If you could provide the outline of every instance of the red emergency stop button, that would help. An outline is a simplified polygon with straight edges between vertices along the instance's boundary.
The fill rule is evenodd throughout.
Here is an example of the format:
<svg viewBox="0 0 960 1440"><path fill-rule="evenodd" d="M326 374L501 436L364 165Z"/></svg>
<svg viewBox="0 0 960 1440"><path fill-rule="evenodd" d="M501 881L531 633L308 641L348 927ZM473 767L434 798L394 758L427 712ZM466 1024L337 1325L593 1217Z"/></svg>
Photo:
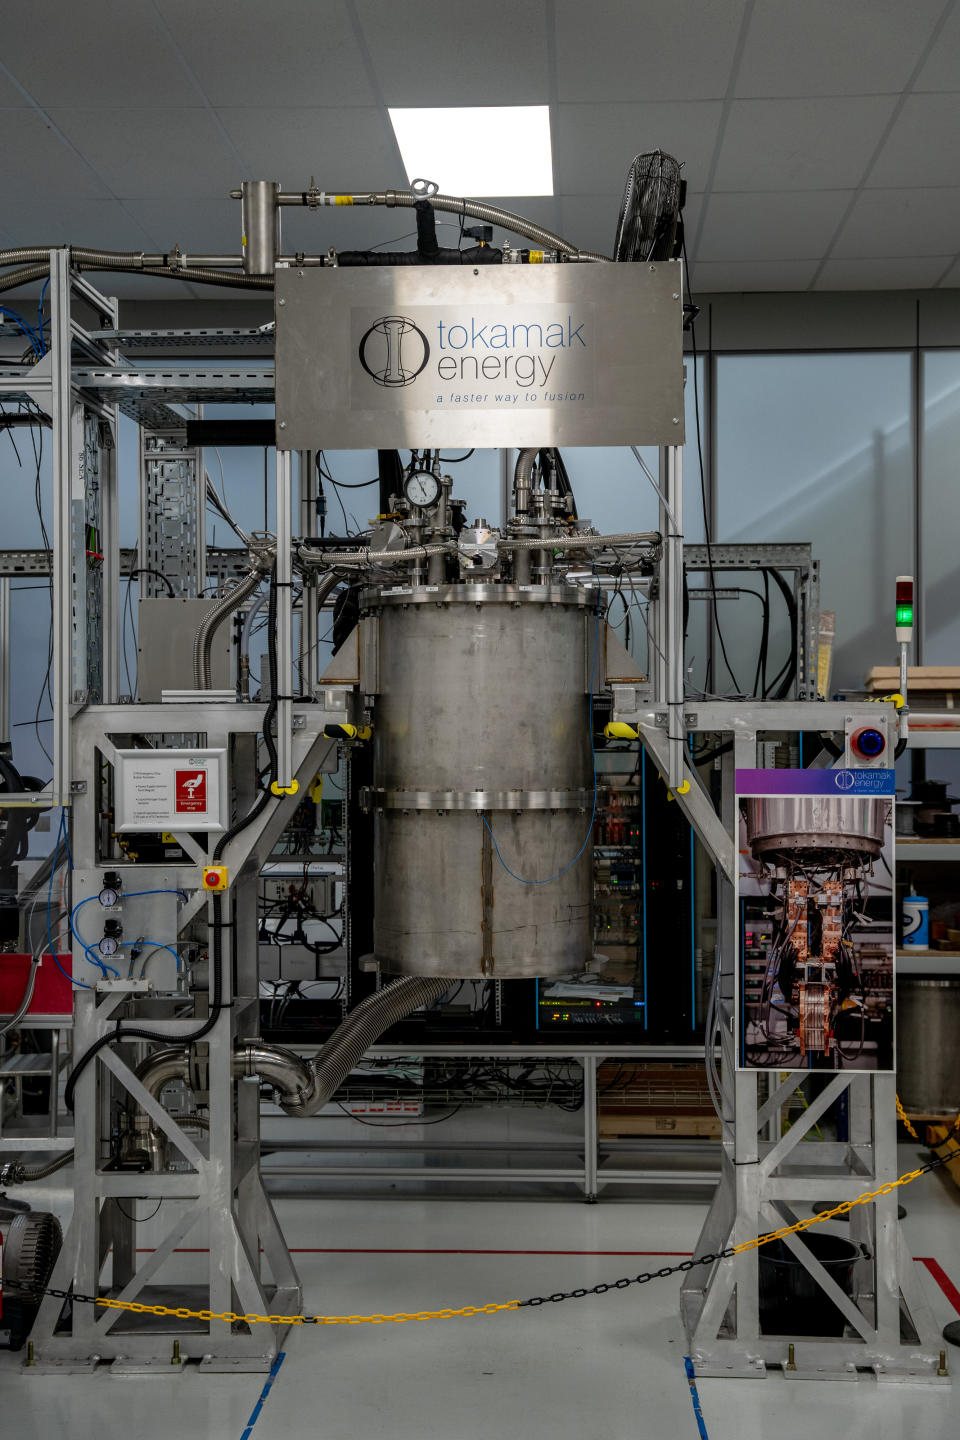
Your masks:
<svg viewBox="0 0 960 1440"><path fill-rule="evenodd" d="M209 891L220 892L228 889L228 869L224 866L204 866L203 871L203 888Z"/></svg>

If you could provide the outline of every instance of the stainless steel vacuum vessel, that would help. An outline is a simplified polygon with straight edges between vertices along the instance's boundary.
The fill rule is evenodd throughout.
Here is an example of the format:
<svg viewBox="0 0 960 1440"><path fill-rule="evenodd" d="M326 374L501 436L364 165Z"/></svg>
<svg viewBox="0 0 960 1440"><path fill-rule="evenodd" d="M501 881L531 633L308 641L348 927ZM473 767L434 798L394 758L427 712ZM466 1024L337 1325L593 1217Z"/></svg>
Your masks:
<svg viewBox="0 0 960 1440"><path fill-rule="evenodd" d="M882 854L886 816L890 801L859 797L806 796L753 798L745 800L748 844L755 858L774 863L803 855L811 861L840 854L852 857L875 858Z"/></svg>
<svg viewBox="0 0 960 1440"><path fill-rule="evenodd" d="M375 956L384 972L457 978L560 976L582 971L593 951L591 922L593 769L591 760L589 698L596 637L595 596L566 586L514 586L497 582L365 591L364 613L377 617L376 697L374 707L374 785L367 802L375 811Z"/></svg>

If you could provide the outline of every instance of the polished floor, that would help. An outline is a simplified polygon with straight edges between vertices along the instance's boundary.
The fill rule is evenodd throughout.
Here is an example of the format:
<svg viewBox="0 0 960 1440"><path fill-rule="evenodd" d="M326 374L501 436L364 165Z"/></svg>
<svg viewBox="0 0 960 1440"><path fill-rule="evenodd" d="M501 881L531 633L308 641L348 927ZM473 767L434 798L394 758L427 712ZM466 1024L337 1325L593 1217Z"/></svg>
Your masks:
<svg viewBox="0 0 960 1440"><path fill-rule="evenodd" d="M58 1435L132 1436L143 1440L450 1440L811 1440L908 1440L955 1440L960 1434L960 1350L951 1351L959 1382L948 1388L787 1380L779 1374L757 1382L700 1380L701 1430L683 1369L684 1341L677 1315L678 1277L626 1291L495 1316L404 1325L292 1331L265 1399L263 1375L204 1375L191 1368L171 1376L124 1378L106 1372L39 1378L23 1372L19 1357L0 1350L0 1436L39 1440ZM277 1208L301 1272L309 1310L340 1313L455 1307L588 1285L652 1267L657 1254L691 1250L705 1210L700 1200L637 1202L617 1195L590 1206L575 1198L369 1198L355 1188L352 1194L323 1199L285 1196ZM909 1187L905 1231L913 1253L938 1263L918 1264L927 1296L939 1323L960 1317L960 1192L937 1173ZM36 1190L30 1200L66 1212L67 1192ZM160 1232L145 1222L140 1243L149 1248ZM913 1164L915 1151L903 1150L903 1169ZM191 1261L179 1256L185 1278Z"/></svg>

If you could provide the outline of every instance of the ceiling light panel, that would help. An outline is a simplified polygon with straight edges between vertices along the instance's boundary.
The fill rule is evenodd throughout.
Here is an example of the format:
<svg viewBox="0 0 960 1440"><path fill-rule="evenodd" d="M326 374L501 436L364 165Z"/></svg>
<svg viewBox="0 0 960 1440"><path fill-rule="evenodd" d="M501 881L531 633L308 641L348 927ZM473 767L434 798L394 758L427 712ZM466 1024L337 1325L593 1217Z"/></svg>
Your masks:
<svg viewBox="0 0 960 1440"><path fill-rule="evenodd" d="M554 193L549 106L524 106L520 107L394 108L388 110L409 180L424 179L436 182L442 194L494 197L548 196Z"/></svg>

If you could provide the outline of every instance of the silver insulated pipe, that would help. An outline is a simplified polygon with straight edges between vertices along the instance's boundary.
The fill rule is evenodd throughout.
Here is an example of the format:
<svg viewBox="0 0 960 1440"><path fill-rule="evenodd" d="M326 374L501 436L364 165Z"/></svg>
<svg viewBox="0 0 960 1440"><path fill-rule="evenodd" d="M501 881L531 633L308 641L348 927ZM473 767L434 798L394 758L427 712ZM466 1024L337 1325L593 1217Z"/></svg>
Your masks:
<svg viewBox="0 0 960 1440"><path fill-rule="evenodd" d="M311 1063L291 1050L258 1040L240 1043L233 1056L233 1074L239 1078L257 1075L277 1089L280 1105L288 1115L302 1117L314 1115L329 1102L371 1045L392 1026L422 1006L436 1002L450 985L448 978L399 978L363 1000L334 1032ZM152 1096L157 1099L164 1086L174 1079L190 1082L190 1055L186 1047L170 1046L154 1052L138 1067L137 1076Z"/></svg>

